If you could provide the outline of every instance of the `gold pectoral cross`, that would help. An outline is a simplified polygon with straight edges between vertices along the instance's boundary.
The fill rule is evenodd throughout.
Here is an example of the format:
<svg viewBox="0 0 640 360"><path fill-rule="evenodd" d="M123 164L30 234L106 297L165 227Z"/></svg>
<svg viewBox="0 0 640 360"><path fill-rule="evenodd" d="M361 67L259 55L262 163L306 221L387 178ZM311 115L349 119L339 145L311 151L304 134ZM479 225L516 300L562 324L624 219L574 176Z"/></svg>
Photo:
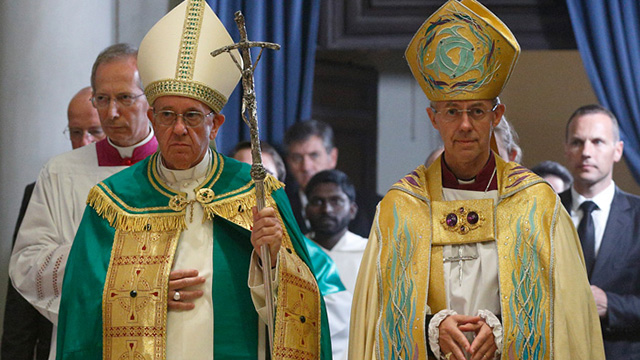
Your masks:
<svg viewBox="0 0 640 360"><path fill-rule="evenodd" d="M464 262L473 260L478 259L478 255L463 255L462 250L462 246L456 246L457 248L458 255L454 257L448 257L444 258L444 262L457 262L459 267L459 285L462 286L463 268Z"/></svg>

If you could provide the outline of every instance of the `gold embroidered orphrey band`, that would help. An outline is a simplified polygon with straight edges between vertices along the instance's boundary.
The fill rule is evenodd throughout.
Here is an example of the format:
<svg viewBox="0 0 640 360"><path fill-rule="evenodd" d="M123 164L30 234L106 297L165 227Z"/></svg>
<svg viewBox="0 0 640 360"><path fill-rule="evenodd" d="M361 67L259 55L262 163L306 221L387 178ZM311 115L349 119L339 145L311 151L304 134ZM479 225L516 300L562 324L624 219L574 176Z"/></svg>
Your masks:
<svg viewBox="0 0 640 360"><path fill-rule="evenodd" d="M167 284L180 231L176 229L167 231L149 231L135 232L116 230L110 264L107 275L103 297L103 359L108 360L131 359L148 359L141 354L154 354L153 360L164 360L166 348Z"/></svg>

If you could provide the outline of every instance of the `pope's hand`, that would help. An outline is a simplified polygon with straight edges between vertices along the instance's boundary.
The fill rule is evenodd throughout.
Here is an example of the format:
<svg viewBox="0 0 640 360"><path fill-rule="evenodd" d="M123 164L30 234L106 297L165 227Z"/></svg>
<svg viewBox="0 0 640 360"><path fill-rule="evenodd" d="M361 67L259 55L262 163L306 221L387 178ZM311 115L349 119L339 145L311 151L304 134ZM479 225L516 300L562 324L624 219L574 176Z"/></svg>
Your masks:
<svg viewBox="0 0 640 360"><path fill-rule="evenodd" d="M182 269L171 271L169 278L168 303L168 310L192 310L196 305L191 301L203 296L203 290L188 290L188 288L202 284L205 282L205 278L198 275L198 271L195 269ZM177 292L180 295L176 295Z"/></svg>
<svg viewBox="0 0 640 360"><path fill-rule="evenodd" d="M269 245L271 257L271 267L275 266L277 262L277 255L280 249L283 235L283 231L274 209L270 207L265 207L259 213L256 207L252 208L253 214L253 226L251 236L251 242L256 252L260 257L261 253L260 249L262 245L267 244Z"/></svg>

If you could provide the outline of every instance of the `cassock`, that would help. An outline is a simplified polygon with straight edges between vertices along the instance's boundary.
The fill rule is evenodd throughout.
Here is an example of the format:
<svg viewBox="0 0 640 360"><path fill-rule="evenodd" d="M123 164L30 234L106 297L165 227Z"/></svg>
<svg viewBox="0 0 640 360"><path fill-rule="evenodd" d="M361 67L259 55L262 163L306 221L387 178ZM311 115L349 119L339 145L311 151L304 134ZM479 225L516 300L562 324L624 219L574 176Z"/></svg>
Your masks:
<svg viewBox="0 0 640 360"><path fill-rule="evenodd" d="M264 354L264 334L260 334L259 316L265 310L261 268L250 241L252 218L251 208L255 205L255 187L249 175L250 166L213 152L194 168L182 171L166 170L157 154L100 183L91 190L86 210L69 257L62 295L58 335L58 359L118 359L122 356L142 356L155 359L258 359ZM325 276L315 279L307 250L280 183L270 176L265 180L266 204L276 208L285 231L277 265L274 270L277 302L275 315L274 354L275 358L331 358L331 348L325 309L321 294L342 289L342 285L331 280L336 271L318 271ZM207 280L201 288L205 295L194 302L196 308L190 311L167 311L168 275L172 269L196 268Z"/></svg>
<svg viewBox="0 0 640 360"><path fill-rule="evenodd" d="M51 359L55 357L55 337L62 282L69 251L77 229L80 223L90 189L100 181L134 163L138 162L156 151L157 142L150 127L150 133L142 142L130 147L117 147L105 139L54 157L47 162L40 172L13 250L9 267L12 283L21 295L54 324Z"/></svg>
<svg viewBox="0 0 640 360"><path fill-rule="evenodd" d="M426 359L432 355L427 344L432 335L427 333L430 320L440 312L454 310L463 315L476 315L481 311L499 318L502 339L495 338L503 359L604 359L601 334L597 313L584 268L580 244L569 217L551 188L540 178L516 163L506 163L494 154L475 180L482 183L481 189L471 190L444 188L452 175L441 158L428 168L421 166L395 184L380 204L358 277L351 319L349 359Z"/></svg>

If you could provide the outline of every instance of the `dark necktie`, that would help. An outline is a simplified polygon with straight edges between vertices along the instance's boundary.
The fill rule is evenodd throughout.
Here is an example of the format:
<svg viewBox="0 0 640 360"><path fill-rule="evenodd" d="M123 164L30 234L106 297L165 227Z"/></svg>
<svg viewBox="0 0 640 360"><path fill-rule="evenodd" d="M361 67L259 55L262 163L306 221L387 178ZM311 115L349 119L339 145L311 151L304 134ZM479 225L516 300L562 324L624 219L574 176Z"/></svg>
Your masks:
<svg viewBox="0 0 640 360"><path fill-rule="evenodd" d="M580 206L580 208L583 212L583 216L579 224L577 231L580 239L585 260L585 263L588 276L590 278L592 269L595 262L595 232L592 214L593 210L598 209L598 206L592 201L584 201Z"/></svg>

